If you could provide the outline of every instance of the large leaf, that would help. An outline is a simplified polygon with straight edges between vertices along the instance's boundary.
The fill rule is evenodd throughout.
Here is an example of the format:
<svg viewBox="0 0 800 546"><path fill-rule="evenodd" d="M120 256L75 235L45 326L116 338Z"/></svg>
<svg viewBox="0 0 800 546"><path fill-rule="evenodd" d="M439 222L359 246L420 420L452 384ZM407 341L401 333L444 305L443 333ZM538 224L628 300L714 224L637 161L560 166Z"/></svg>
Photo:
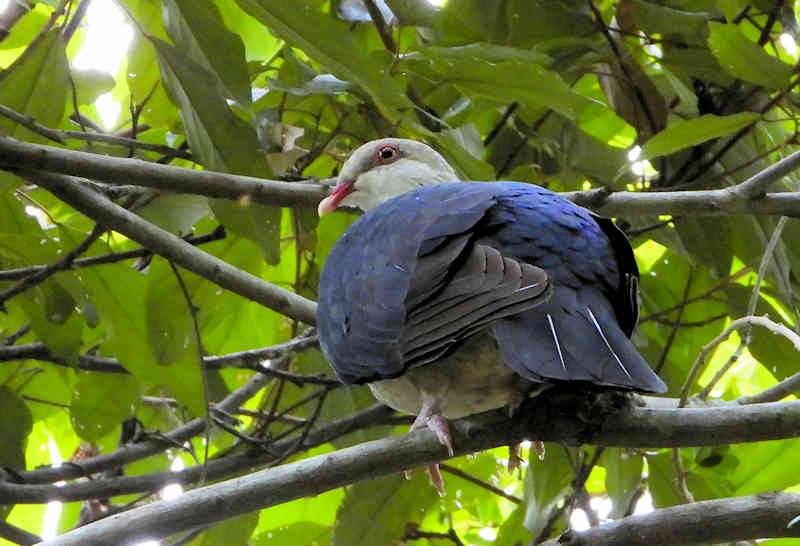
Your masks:
<svg viewBox="0 0 800 546"><path fill-rule="evenodd" d="M47 33L44 37L28 55L24 56L5 73L0 81L0 103L48 127L58 127L64 115L68 89L68 64L60 31L56 29ZM4 117L0 117L0 134L4 133L28 141L45 141L44 137L35 134Z"/></svg>
<svg viewBox="0 0 800 546"><path fill-rule="evenodd" d="M89 374L82 376L75 387L70 406L70 413L74 429L81 438L87 441L97 441L117 427L123 421L131 417L140 397L139 382L133 377L121 374Z"/></svg>
<svg viewBox="0 0 800 546"><path fill-rule="evenodd" d="M416 471L412 479L407 480L399 474L364 481L351 486L347 491L345 498L339 508L333 534L332 546L338 546L391 544L402 538L406 523L419 520L419 516L435 501L437 497L424 472Z"/></svg>
<svg viewBox="0 0 800 546"><path fill-rule="evenodd" d="M608 494L612 501L612 510L609 517L613 519L618 519L625 516L632 500L641 484L642 479L643 461L643 456L621 448L607 448L603 454L600 462L606 469L605 487Z"/></svg>
<svg viewBox="0 0 800 546"><path fill-rule="evenodd" d="M13 391L4 385L0 385L0 436L3 440L0 444L0 466L9 467L20 472L25 469L25 453L28 436L31 432L33 424L30 411L23 400Z"/></svg>
<svg viewBox="0 0 800 546"><path fill-rule="evenodd" d="M300 544L310 546L326 546L330 544L332 531L331 527L311 522L300 522L289 525L268 530L258 534L250 542L251 546L296 546Z"/></svg>
<svg viewBox="0 0 800 546"><path fill-rule="evenodd" d="M743 128L755 123L760 119L760 114L745 112L726 116L719 116L707 114L691 120L682 120L676 121L648 140L642 148L642 159L649 159L673 153L702 143L712 139L728 136Z"/></svg>
<svg viewBox="0 0 800 546"><path fill-rule="evenodd" d="M770 55L761 47L746 37L735 24L709 23L710 31L708 42L712 52L723 69L733 76L772 89L780 89L787 86L793 70L791 66Z"/></svg>
<svg viewBox="0 0 800 546"><path fill-rule="evenodd" d="M289 43L302 49L306 54L320 63L340 78L354 83L363 88L390 119L397 119L397 110L411 108L412 104L399 86L388 74L388 66L379 62L365 51L352 35L345 23L319 11L311 0L297 0L290 2L277 2L270 0L235 0L239 6Z"/></svg>
<svg viewBox="0 0 800 546"><path fill-rule="evenodd" d="M165 0L164 8L165 25L170 37L177 46L191 58L220 79L229 96L244 105L250 105L250 87L243 42L238 35L228 30L224 25L218 8L209 0Z"/></svg>
<svg viewBox="0 0 800 546"><path fill-rule="evenodd" d="M224 544L227 546L246 546L254 543L249 540L257 524L260 516L257 511L224 521L214 526L189 543L189 546L213 546Z"/></svg>
<svg viewBox="0 0 800 546"><path fill-rule="evenodd" d="M195 361L195 365L179 367L160 364L149 342L145 294L146 276L131 270L122 264L109 268L87 270L83 275L107 332L107 338L103 346L104 352L119 359L122 365L143 383L164 386L195 415L204 415L205 409L199 362Z"/></svg>
<svg viewBox="0 0 800 546"><path fill-rule="evenodd" d="M557 444L547 443L544 460L532 456L526 476L525 489L526 512L524 526L536 538L545 527L553 511L568 492L569 486L574 477L574 471L566 452L566 448Z"/></svg>
<svg viewBox="0 0 800 546"><path fill-rule="evenodd" d="M216 77L177 49L160 40L153 38L164 82L173 98L181 108L181 115L193 153L198 156L206 167L214 170L267 178L271 175L264 156L261 152L256 132L252 127L233 113L226 103ZM210 206L220 221L232 230L256 241L269 264L279 261L280 209L243 201L238 203L220 199L213 199Z"/></svg>

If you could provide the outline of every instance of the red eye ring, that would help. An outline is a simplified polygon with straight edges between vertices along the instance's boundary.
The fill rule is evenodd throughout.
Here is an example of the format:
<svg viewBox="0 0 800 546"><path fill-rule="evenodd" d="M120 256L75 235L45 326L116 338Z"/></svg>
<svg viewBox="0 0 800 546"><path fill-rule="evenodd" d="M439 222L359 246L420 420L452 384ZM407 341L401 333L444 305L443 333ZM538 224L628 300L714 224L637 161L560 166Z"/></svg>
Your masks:
<svg viewBox="0 0 800 546"><path fill-rule="evenodd" d="M384 164L393 162L395 160L400 156L398 150L395 146L389 145L383 145L378 148L376 152L376 162Z"/></svg>

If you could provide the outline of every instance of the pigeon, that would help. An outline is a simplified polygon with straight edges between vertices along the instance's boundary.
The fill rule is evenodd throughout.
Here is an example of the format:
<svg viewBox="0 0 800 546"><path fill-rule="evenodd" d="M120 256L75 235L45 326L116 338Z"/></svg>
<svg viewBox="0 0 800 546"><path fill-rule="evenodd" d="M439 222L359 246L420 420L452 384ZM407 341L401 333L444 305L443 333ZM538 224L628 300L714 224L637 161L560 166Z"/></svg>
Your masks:
<svg viewBox="0 0 800 546"><path fill-rule="evenodd" d="M616 224L542 187L522 182L462 182L444 158L425 143L388 137L361 145L343 165L333 192L318 205L320 217L342 207L365 211L333 246L321 272L318 294L317 325L322 351L340 380L347 384L367 384L377 398L394 409L416 415L411 431L428 426L452 456L453 450L448 421L497 408L516 408L525 398L555 383L574 382L619 389L661 393L667 388L629 340L638 319L638 269L630 243ZM442 493L444 488L437 466L428 467L435 487Z"/></svg>

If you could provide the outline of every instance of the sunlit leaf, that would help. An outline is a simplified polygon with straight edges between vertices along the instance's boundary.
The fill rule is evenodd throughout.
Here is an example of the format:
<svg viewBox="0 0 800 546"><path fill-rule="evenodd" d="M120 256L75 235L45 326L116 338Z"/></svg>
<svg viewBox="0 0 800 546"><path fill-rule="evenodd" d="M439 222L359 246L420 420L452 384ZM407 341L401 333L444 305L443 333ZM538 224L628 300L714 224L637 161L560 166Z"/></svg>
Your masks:
<svg viewBox="0 0 800 546"><path fill-rule="evenodd" d="M673 153L702 143L717 138L728 136L743 128L753 124L760 119L760 114L745 112L726 116L719 116L707 114L692 120L680 120L670 124L667 128L650 138L642 148L642 159L649 159Z"/></svg>
<svg viewBox="0 0 800 546"><path fill-rule="evenodd" d="M720 66L733 76L772 89L779 89L785 87L788 83L792 70L791 66L770 55L761 47L746 37L735 24L709 23L710 33L708 42L712 52L719 62Z"/></svg>
<svg viewBox="0 0 800 546"><path fill-rule="evenodd" d="M56 29L47 33L44 37L29 54L23 57L6 72L0 75L0 103L26 116L47 127L58 127L64 114L68 88L68 64L60 31ZM5 117L0 117L0 133L35 142L45 141L44 137L35 134Z"/></svg>

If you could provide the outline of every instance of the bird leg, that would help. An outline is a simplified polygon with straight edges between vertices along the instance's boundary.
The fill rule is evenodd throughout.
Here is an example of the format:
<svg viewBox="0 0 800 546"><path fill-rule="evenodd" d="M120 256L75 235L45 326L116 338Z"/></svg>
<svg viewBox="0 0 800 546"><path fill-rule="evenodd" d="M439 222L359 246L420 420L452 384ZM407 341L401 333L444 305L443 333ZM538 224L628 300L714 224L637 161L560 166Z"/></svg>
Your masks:
<svg viewBox="0 0 800 546"><path fill-rule="evenodd" d="M430 430L435 433L440 443L446 447L450 456L454 456L454 451L452 445L452 439L447 419L442 415L441 404L439 400L435 397L431 397L423 395L423 404L420 412L411 426L409 432L421 429L426 427ZM438 463L428 465L427 470L433 486L440 496L445 496L446 492ZM408 478L410 474L406 471L406 477Z"/></svg>

